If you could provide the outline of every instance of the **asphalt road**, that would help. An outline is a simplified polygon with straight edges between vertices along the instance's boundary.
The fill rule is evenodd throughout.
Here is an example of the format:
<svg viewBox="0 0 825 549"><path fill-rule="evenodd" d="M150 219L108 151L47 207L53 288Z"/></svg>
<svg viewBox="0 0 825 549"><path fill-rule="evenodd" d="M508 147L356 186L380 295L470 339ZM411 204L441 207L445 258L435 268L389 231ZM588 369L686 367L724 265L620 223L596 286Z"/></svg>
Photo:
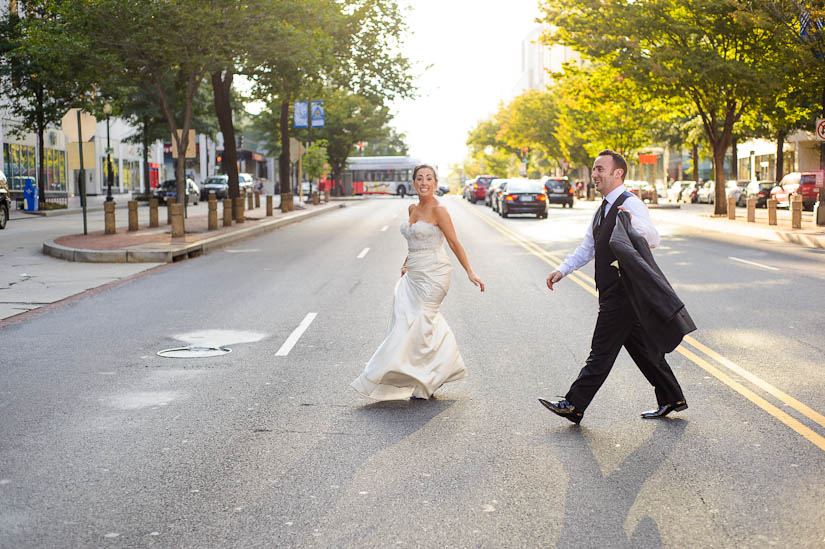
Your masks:
<svg viewBox="0 0 825 549"><path fill-rule="evenodd" d="M200 258L165 267L128 283L0 330L3 346L0 388L0 547L685 547L825 546L825 372L823 255L810 250L699 233L668 223L664 212L655 212L664 237L656 257L700 327L670 358L691 408L665 421L643 421L637 414L656 405L652 390L624 352L578 428L544 410L535 399L563 394L585 360L596 315L591 266L564 280L551 295L544 278L577 243L595 205L582 203L572 210L552 209L549 219L498 218L485 207L447 198L458 233L488 290L481 295L456 263L451 290L441 310L455 333L469 371L467 379L443 387L432 401L369 403L348 388L383 337L406 245L398 230L411 199L370 200ZM231 354L205 359L167 359L155 352L188 343L230 346ZM296 342L289 337L300 325L306 328Z"/></svg>

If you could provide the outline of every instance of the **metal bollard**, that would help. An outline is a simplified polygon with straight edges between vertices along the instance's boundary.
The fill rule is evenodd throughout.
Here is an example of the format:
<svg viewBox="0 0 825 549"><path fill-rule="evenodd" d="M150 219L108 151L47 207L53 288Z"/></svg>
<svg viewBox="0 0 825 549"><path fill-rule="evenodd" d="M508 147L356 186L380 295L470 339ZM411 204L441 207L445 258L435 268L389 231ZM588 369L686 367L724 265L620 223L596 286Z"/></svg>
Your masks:
<svg viewBox="0 0 825 549"><path fill-rule="evenodd" d="M252 210L254 206L254 200L253 193L249 192L248 194L247 192L247 208L248 210Z"/></svg>
<svg viewBox="0 0 825 549"><path fill-rule="evenodd" d="M138 216L138 201L132 200L128 202L128 231L136 231L139 229Z"/></svg>
<svg viewBox="0 0 825 549"><path fill-rule="evenodd" d="M777 225L776 200L771 198L767 200L768 220L768 225Z"/></svg>
<svg viewBox="0 0 825 549"><path fill-rule="evenodd" d="M732 197L728 197L727 202L727 215L729 220L735 220L736 216L736 200Z"/></svg>
<svg viewBox="0 0 825 549"><path fill-rule="evenodd" d="M210 194L208 202L208 230L212 231L218 229L217 201L214 194Z"/></svg>
<svg viewBox="0 0 825 549"><path fill-rule="evenodd" d="M257 191L254 192L254 197L255 207L256 209L260 207L260 193Z"/></svg>
<svg viewBox="0 0 825 549"><path fill-rule="evenodd" d="M167 215L167 224L171 224L171 207L175 202L175 198L173 197L167 197L166 199Z"/></svg>
<svg viewBox="0 0 825 549"><path fill-rule="evenodd" d="M752 223L755 222L756 198L751 197L747 199L747 221Z"/></svg>
<svg viewBox="0 0 825 549"><path fill-rule="evenodd" d="M801 195L796 194L791 196L791 213L792 229L802 229L802 215L803 203Z"/></svg>
<svg viewBox="0 0 825 549"><path fill-rule="evenodd" d="M288 201L288 197L289 193L282 192L281 194L280 192L280 207L282 212L286 212L290 211Z"/></svg>
<svg viewBox="0 0 825 549"><path fill-rule="evenodd" d="M329 190L325 190L324 193L324 202L327 203L329 202Z"/></svg>
<svg viewBox="0 0 825 549"><path fill-rule="evenodd" d="M116 234L115 219L115 201L109 202L104 202L105 234Z"/></svg>
<svg viewBox="0 0 825 549"><path fill-rule="evenodd" d="M171 234L172 238L180 238L184 236L183 204L174 203L169 205L169 207L171 218Z"/></svg>
<svg viewBox="0 0 825 549"><path fill-rule="evenodd" d="M266 198L266 216L273 216L273 196L271 195L267 195Z"/></svg>
<svg viewBox="0 0 825 549"><path fill-rule="evenodd" d="M234 218L236 223L243 223L245 215L244 206L244 199L242 195L234 199Z"/></svg>
<svg viewBox="0 0 825 549"><path fill-rule="evenodd" d="M311 196L312 198L312 203L313 205L317 205L320 204L320 200L318 192L316 191L317 192L313 192Z"/></svg>
<svg viewBox="0 0 825 549"><path fill-rule="evenodd" d="M223 199L223 226L226 227L231 226L232 222L232 200L228 198Z"/></svg>
<svg viewBox="0 0 825 549"><path fill-rule="evenodd" d="M155 228L159 226L158 212L158 200L153 198L149 202L149 227Z"/></svg>

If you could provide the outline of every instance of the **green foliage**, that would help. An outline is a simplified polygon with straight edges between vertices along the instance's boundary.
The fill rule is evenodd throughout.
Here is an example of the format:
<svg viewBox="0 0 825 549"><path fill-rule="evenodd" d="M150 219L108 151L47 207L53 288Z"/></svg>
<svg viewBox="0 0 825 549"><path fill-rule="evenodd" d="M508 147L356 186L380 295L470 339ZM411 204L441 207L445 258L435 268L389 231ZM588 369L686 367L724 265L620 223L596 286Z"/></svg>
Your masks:
<svg viewBox="0 0 825 549"><path fill-rule="evenodd" d="M393 128L389 128L387 135L374 141L370 141L368 145L364 150L364 156L405 156L409 154L409 148L405 140L406 138L405 134L399 133Z"/></svg>
<svg viewBox="0 0 825 549"><path fill-rule="evenodd" d="M310 144L303 157L303 170L310 179L318 179L325 173L327 162L327 151L326 147L327 143L324 139Z"/></svg>

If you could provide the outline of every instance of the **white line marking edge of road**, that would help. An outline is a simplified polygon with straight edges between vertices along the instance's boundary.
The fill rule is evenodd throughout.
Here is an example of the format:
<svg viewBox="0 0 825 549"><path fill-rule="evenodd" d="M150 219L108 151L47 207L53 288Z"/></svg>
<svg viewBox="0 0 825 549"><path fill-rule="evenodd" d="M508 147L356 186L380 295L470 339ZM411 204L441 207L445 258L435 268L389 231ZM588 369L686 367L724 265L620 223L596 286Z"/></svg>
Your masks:
<svg viewBox="0 0 825 549"><path fill-rule="evenodd" d="M358 254L357 259L362 259L366 256L370 249L369 247L366 247Z"/></svg>

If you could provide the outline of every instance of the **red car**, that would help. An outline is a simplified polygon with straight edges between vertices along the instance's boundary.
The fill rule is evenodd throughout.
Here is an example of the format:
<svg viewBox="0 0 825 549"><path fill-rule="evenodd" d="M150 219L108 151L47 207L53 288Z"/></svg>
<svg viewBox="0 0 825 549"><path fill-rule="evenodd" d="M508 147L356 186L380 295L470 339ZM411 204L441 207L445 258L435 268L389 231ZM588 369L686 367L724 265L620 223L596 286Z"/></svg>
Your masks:
<svg viewBox="0 0 825 549"><path fill-rule="evenodd" d="M813 210L815 204L818 199L818 190L816 187L816 172L793 172L785 175L779 183L770 192L771 197L777 201L777 207L786 208L790 208L790 197L795 194L801 194L803 203L803 209L808 210Z"/></svg>
<svg viewBox="0 0 825 549"><path fill-rule="evenodd" d="M464 198L474 203L485 199L491 181L496 178L496 176L488 175L479 176L466 183L464 193Z"/></svg>

